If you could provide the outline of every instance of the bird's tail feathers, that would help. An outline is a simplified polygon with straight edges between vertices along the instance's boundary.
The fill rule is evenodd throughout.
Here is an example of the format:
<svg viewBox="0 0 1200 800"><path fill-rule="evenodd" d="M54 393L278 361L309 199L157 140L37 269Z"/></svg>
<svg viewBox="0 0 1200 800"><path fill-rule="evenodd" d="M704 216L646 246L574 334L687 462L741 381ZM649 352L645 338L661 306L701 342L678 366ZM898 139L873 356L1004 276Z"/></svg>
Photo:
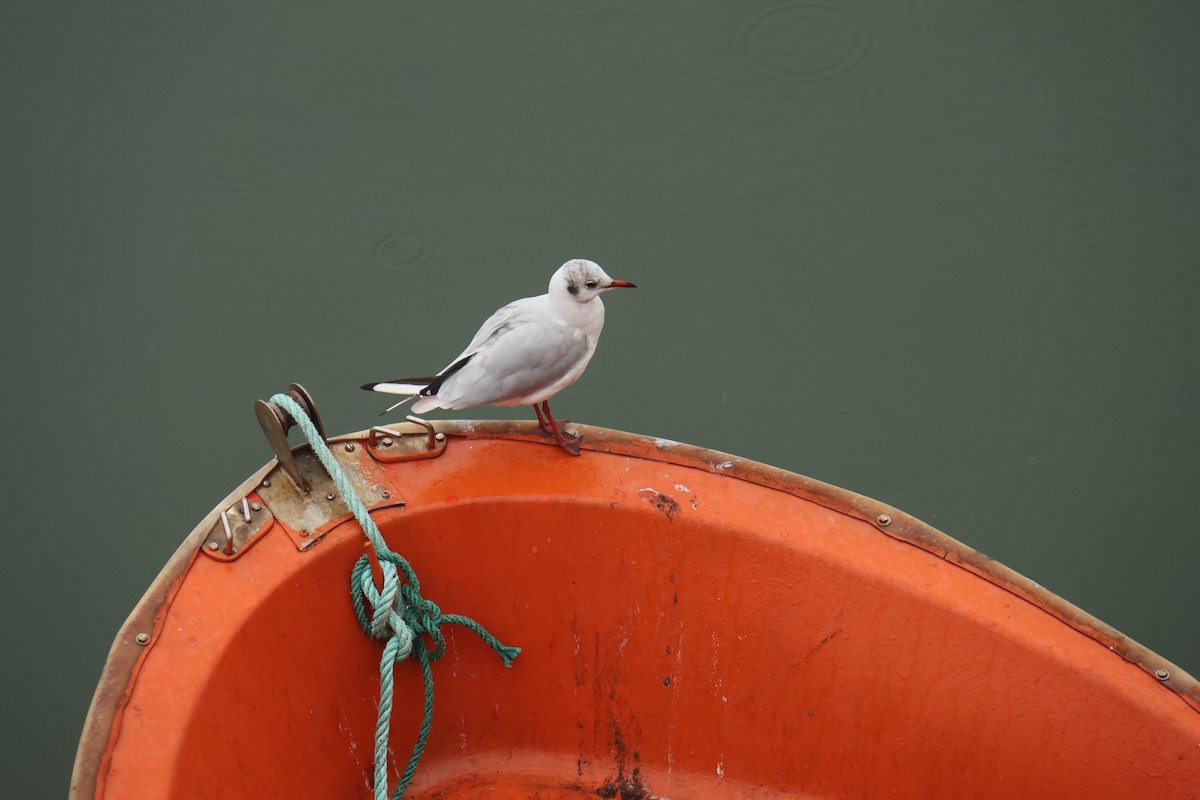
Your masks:
<svg viewBox="0 0 1200 800"><path fill-rule="evenodd" d="M406 378L363 384L361 388L365 390L394 394L417 395L433 383L439 381L438 375L420 378Z"/></svg>
<svg viewBox="0 0 1200 800"><path fill-rule="evenodd" d="M364 384L361 389L386 393L409 395L381 413L387 413L401 405L412 400L417 396L426 397L436 395L438 391L446 380L464 367L474 355L473 353L456 362L435 376L411 378L401 378L388 381L377 382Z"/></svg>
<svg viewBox="0 0 1200 800"><path fill-rule="evenodd" d="M380 412L379 416L382 416L394 410L400 406L412 401L416 398L417 394L412 394L405 397L396 403L390 406L386 409Z"/></svg>
<svg viewBox="0 0 1200 800"><path fill-rule="evenodd" d="M436 376L426 378L409 378L363 384L361 389L385 393L408 395L380 413L381 416L404 404L412 401L429 387L431 383L439 380Z"/></svg>

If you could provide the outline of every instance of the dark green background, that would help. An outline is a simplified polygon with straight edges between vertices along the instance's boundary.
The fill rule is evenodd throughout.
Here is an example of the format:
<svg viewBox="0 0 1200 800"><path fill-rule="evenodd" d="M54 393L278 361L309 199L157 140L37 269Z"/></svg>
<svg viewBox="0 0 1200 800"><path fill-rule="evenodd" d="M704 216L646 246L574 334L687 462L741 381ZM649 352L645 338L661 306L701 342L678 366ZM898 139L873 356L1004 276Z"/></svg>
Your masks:
<svg viewBox="0 0 1200 800"><path fill-rule="evenodd" d="M365 380L441 368L500 303L540 291L563 259L587 256L642 288L609 297L608 328L587 376L554 403L560 416L705 445L815 476L898 505L1041 583L1193 672L1200 672L1197 495L1200 190L1200 12L1195 4L1017 0L825 0L781 2L504 2L9 3L0 21L0 128L7 511L2 579L8 638L2 773L7 797L62 797L91 691L117 627L181 539L220 498L269 457L250 405L298 380L314 392L331 433L367 428L384 403L356 388Z"/></svg>

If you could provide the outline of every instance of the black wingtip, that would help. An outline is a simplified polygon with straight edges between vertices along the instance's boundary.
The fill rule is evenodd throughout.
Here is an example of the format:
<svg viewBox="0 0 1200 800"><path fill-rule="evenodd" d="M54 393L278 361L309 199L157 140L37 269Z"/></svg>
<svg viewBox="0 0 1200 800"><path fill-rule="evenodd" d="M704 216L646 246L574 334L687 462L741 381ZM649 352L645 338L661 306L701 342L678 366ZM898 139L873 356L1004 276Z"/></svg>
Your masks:
<svg viewBox="0 0 1200 800"><path fill-rule="evenodd" d="M373 391L375 386L376 386L381 382L372 382L361 385L361 389L369 391Z"/></svg>

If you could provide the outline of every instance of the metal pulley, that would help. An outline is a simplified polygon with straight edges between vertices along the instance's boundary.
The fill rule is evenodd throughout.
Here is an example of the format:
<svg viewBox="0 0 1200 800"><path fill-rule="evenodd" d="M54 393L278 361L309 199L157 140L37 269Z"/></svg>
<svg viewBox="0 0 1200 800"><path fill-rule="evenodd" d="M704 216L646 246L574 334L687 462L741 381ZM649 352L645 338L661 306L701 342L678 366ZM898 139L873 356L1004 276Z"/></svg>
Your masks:
<svg viewBox="0 0 1200 800"><path fill-rule="evenodd" d="M288 431L295 423L291 416L276 404L262 400L255 400L256 416L271 447L282 468L300 490L307 494L311 489L311 484L298 467L287 437ZM315 426L322 439L328 441L321 418L311 395L301 385L293 383L289 386L288 395L298 403Z"/></svg>

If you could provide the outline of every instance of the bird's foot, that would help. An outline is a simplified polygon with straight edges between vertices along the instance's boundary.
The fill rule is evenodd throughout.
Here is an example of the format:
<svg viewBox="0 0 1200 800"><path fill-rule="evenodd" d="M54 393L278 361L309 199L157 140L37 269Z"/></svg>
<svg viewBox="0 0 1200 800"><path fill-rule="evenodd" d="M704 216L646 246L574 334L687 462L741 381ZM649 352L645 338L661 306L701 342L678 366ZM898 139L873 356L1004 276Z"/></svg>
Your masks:
<svg viewBox="0 0 1200 800"><path fill-rule="evenodd" d="M580 456L580 445L582 438L580 435L566 431L564 426L563 430L556 438L559 444L569 455ZM566 420L562 420L558 422L565 426Z"/></svg>
<svg viewBox="0 0 1200 800"><path fill-rule="evenodd" d="M547 417L547 423L542 425L543 431L555 439L560 446L568 453L575 456L580 455L580 444L582 437L576 433L570 431L566 428L570 421L565 419L555 420L551 417Z"/></svg>
<svg viewBox="0 0 1200 800"><path fill-rule="evenodd" d="M537 415L539 425L543 432L553 437L564 450L570 454L576 456L580 455L580 445L581 437L577 434L565 430L569 420L555 420L549 408L548 402L544 401L533 406Z"/></svg>

